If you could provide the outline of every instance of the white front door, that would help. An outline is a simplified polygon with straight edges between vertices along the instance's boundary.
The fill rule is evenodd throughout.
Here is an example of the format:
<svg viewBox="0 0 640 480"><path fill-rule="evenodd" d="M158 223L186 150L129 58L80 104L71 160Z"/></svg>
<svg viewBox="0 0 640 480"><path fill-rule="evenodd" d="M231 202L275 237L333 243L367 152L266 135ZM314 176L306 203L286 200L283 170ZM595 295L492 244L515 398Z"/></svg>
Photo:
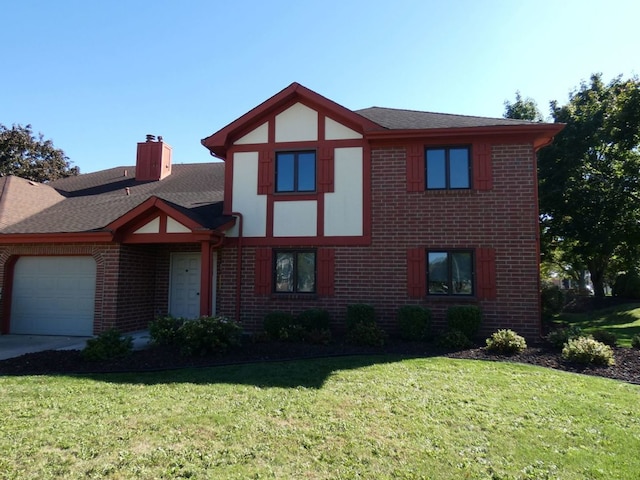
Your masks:
<svg viewBox="0 0 640 480"><path fill-rule="evenodd" d="M200 253L173 253L171 257L170 291L169 296L169 312L171 316L193 319L199 317L200 309L200 293L201 257Z"/></svg>

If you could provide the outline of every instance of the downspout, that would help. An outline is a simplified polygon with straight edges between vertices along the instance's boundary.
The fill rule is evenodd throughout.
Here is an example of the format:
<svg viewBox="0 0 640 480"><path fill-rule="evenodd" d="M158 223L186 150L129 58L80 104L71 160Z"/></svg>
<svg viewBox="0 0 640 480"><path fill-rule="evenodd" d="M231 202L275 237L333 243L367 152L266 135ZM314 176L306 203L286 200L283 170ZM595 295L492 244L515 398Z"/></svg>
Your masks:
<svg viewBox="0 0 640 480"><path fill-rule="evenodd" d="M230 215L238 217L239 220L238 229L237 263L236 282L235 316L236 322L240 322L241 300L241 293L242 279L241 275L242 263L242 251L243 229L243 215L239 212L231 212Z"/></svg>
<svg viewBox="0 0 640 480"><path fill-rule="evenodd" d="M214 314L212 298L213 294L212 293L213 289L217 289L217 278L213 286L211 282L213 269L212 260L212 252L221 246L224 238L223 235L218 235L214 243L209 240L205 240L201 242L201 250L202 266L205 267L201 269L201 292L200 315L209 316Z"/></svg>

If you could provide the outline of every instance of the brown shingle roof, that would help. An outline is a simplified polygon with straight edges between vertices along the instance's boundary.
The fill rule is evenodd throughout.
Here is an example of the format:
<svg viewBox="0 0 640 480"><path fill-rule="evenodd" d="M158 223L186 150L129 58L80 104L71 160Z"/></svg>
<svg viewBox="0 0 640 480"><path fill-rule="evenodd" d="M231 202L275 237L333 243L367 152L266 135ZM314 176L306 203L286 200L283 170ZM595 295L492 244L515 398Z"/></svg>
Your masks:
<svg viewBox="0 0 640 480"><path fill-rule="evenodd" d="M48 185L35 182L14 176L0 177L0 230L6 227L24 220L37 213L64 200L65 197Z"/></svg>
<svg viewBox="0 0 640 480"><path fill-rule="evenodd" d="M499 118L493 118L448 114L419 111L376 107L372 107L356 111L355 112L387 129L394 130L432 129L449 128L488 127L494 126L515 125L529 125L535 122L530 121Z"/></svg>
<svg viewBox="0 0 640 480"><path fill-rule="evenodd" d="M51 189L62 200L45 206L36 213L27 216L12 214L18 220L10 222L0 228L0 234L15 233L71 233L97 231L102 229L151 197L158 197L168 202L205 227L213 229L229 220L222 217L222 209L224 178L224 163L207 163L205 164L176 164L172 166L172 174L163 180L151 182L140 182L135 180L135 166L120 167L58 180L39 187ZM23 192L18 192L9 199L14 208L25 200Z"/></svg>

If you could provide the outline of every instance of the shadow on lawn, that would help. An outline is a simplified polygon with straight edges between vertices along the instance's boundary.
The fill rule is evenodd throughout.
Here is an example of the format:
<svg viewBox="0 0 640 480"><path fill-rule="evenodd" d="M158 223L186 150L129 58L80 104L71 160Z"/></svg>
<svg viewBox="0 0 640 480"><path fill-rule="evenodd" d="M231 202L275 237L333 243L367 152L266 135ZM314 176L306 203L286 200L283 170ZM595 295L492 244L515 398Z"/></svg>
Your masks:
<svg viewBox="0 0 640 480"><path fill-rule="evenodd" d="M310 358L298 360L262 362L188 368L155 372L92 374L81 375L85 378L90 378L97 381L120 384L141 385L175 384L183 383L203 385L216 384L249 385L261 388L307 388L320 389L335 372L398 362L415 357L395 354L389 355L357 355Z"/></svg>
<svg viewBox="0 0 640 480"><path fill-rule="evenodd" d="M576 322L577 325L583 324L590 327L615 327L619 325L624 325L631 324L637 321L637 318L632 314L628 312L617 312L611 315L592 318L588 318L587 320ZM630 327L639 330L640 330L640 327Z"/></svg>

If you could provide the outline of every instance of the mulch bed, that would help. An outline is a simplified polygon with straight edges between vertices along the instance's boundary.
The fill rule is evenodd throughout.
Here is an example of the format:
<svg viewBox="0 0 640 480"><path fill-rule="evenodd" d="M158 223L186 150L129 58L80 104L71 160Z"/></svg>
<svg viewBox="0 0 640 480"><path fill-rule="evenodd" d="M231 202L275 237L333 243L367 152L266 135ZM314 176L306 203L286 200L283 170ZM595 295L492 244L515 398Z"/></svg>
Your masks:
<svg viewBox="0 0 640 480"><path fill-rule="evenodd" d="M523 353L507 357L492 354L482 347L455 352L448 352L430 344L410 342L390 341L383 347L366 347L349 345L337 342L329 345L314 345L278 342L267 342L251 343L223 354L193 357L182 355L177 349L170 347L153 347L135 352L124 358L95 362L85 361L78 351L48 351L26 354L18 357L0 361L0 375L82 374L161 371L191 367L204 367L257 362L264 362L351 355L391 354L412 357L446 356L450 358L518 362L584 374L611 378L640 385L640 350L627 348L614 348L616 364L610 367L584 366L564 362L559 352L540 346L529 347Z"/></svg>

